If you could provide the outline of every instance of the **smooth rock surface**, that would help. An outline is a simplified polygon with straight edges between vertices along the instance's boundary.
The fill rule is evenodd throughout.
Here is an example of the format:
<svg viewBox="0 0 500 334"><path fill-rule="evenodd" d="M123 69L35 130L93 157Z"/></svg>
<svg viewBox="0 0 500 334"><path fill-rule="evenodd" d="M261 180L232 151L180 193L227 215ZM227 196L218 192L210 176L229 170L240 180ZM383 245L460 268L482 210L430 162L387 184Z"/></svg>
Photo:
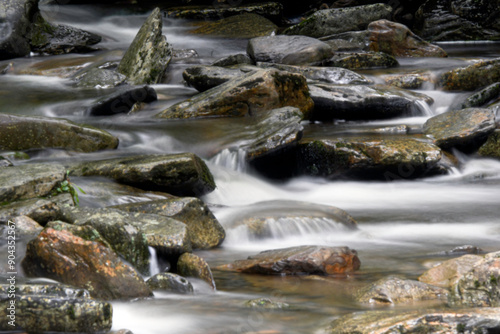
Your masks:
<svg viewBox="0 0 500 334"><path fill-rule="evenodd" d="M216 288L215 282L210 268L206 261L197 255L188 253L183 253L179 258L177 265L177 270L178 274L184 277L192 277L201 279L206 282L215 290Z"/></svg>
<svg viewBox="0 0 500 334"><path fill-rule="evenodd" d="M146 281L151 290L159 290L177 293L184 294L192 294L194 290L192 284L185 278L179 275L171 273L164 272L155 275Z"/></svg>

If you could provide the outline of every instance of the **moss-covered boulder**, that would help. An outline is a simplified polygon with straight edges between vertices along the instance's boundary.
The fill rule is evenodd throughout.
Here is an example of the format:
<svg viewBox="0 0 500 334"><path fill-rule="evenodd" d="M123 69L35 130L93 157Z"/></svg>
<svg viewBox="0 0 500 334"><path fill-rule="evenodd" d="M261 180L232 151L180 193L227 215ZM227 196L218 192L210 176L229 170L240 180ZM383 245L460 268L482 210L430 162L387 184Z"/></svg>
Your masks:
<svg viewBox="0 0 500 334"><path fill-rule="evenodd" d="M325 61L325 65L329 66L338 67L354 70L397 67L399 64L397 60L392 56L382 52L358 52L354 53L344 52L338 52L331 58L329 60Z"/></svg>
<svg viewBox="0 0 500 334"><path fill-rule="evenodd" d="M155 8L142 26L133 41L123 57L118 67L118 72L126 76L130 82L137 85L144 84L154 84L160 81L171 59L171 55L172 51L170 45L166 42L166 37L162 35L162 29L163 25L162 18L162 14L159 8Z"/></svg>
<svg viewBox="0 0 500 334"><path fill-rule="evenodd" d="M40 224L44 225L49 221L57 219L60 213L61 208L73 206L74 204L72 197L69 193L63 193L58 195L45 198L38 198L38 197L26 200L22 200L13 202L0 206L0 223L5 223L17 216L26 216L34 220Z"/></svg>
<svg viewBox="0 0 500 334"><path fill-rule="evenodd" d="M245 39L271 35L277 32L278 28L272 21L262 16L251 13L246 13L242 14L236 15L221 19L215 22L207 22L203 24L198 28L192 31L193 34L206 35L212 37L219 37L228 38Z"/></svg>
<svg viewBox="0 0 500 334"><path fill-rule="evenodd" d="M454 91L458 90L472 91L486 87L500 81L500 58L497 59L480 61L468 66L454 69L443 73L440 77L438 83L444 90Z"/></svg>
<svg viewBox="0 0 500 334"><path fill-rule="evenodd" d="M472 108L477 107L485 107L488 103L493 101L500 97L500 82L497 82L483 89L478 92L471 95L464 100L458 109Z"/></svg>
<svg viewBox="0 0 500 334"><path fill-rule="evenodd" d="M30 116L21 116L5 114L0 114L0 149L5 150L21 150L51 148L55 148L71 150L82 152L90 152L107 149L115 149L118 145L118 139L107 132L90 126L76 124L67 120L46 117Z"/></svg>
<svg viewBox="0 0 500 334"><path fill-rule="evenodd" d="M480 156L487 157L496 158L500 158L500 130L497 129L489 135L485 143L480 147L478 152Z"/></svg>
<svg viewBox="0 0 500 334"><path fill-rule="evenodd" d="M470 271L473 267L483 259L483 256L469 254L463 256L445 261L423 273L418 279L419 281L436 286L444 288L448 288L456 284L459 279L466 273Z"/></svg>
<svg viewBox="0 0 500 334"><path fill-rule="evenodd" d="M111 94L100 97L87 108L86 113L92 116L105 116L123 113L130 113L134 106L138 103L149 103L157 100L157 95L155 90L149 86L144 86L140 87L127 87L117 90Z"/></svg>
<svg viewBox="0 0 500 334"><path fill-rule="evenodd" d="M177 293L184 294L192 294L194 290L192 284L185 278L179 275L171 273L163 272L165 273L160 273L153 276L149 279L146 282L151 289L152 290L159 290Z"/></svg>
<svg viewBox="0 0 500 334"><path fill-rule="evenodd" d="M177 270L178 274L184 277L192 277L200 279L208 283L215 291L216 287L215 282L210 268L207 262L202 258L194 254L184 253L179 258L177 264Z"/></svg>

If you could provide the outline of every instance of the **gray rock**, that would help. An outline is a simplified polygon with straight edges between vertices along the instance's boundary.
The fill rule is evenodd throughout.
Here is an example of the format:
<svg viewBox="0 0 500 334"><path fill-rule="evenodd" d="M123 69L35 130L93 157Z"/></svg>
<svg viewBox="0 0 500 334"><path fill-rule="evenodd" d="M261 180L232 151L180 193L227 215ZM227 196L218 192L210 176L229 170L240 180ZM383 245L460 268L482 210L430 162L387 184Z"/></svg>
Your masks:
<svg viewBox="0 0 500 334"><path fill-rule="evenodd" d="M245 306L249 308L261 310L276 310L289 309L290 305L286 303L273 301L271 299L265 298L258 298L260 299L247 300L249 301L245 302Z"/></svg>
<svg viewBox="0 0 500 334"><path fill-rule="evenodd" d="M13 163L9 160L6 158L2 156L0 156L0 167L8 167L13 166Z"/></svg>
<svg viewBox="0 0 500 334"><path fill-rule="evenodd" d="M197 156L191 153L183 153L184 154L148 155L143 155L82 163L70 169L70 174L76 176L102 176L110 178L122 183L134 186L141 189L152 190L159 190L176 195L199 196L210 192L215 189L215 185L213 177L205 163Z"/></svg>
<svg viewBox="0 0 500 334"><path fill-rule="evenodd" d="M98 68L92 68L92 69L83 73L78 76L76 86L80 88L94 89L96 88L101 89L112 88L123 84L126 80L126 76L114 71L106 69Z"/></svg>
<svg viewBox="0 0 500 334"><path fill-rule="evenodd" d="M237 54L235 55L231 55L217 60L213 63L210 65L214 66L225 67L237 65L255 65L255 62L246 54Z"/></svg>
<svg viewBox="0 0 500 334"><path fill-rule="evenodd" d="M123 57L118 67L118 72L126 76L130 82L136 85L145 84L154 84L160 81L171 59L172 50L166 39L162 34L162 14L159 8L155 8L141 28Z"/></svg>
<svg viewBox="0 0 500 334"><path fill-rule="evenodd" d="M107 149L115 149L118 145L118 139L107 132L87 125L79 125L64 119L58 119L46 117L30 116L21 116L4 114L0 114L0 149L5 150L22 150L46 148L57 148L85 152L90 152Z"/></svg>
<svg viewBox="0 0 500 334"><path fill-rule="evenodd" d="M249 73L255 72L259 68L247 67L248 66L233 68L227 68L214 66L198 65L196 66L188 67L183 73L183 78L189 85L202 92L222 84L232 79L244 76Z"/></svg>
<svg viewBox="0 0 500 334"><path fill-rule="evenodd" d="M472 108L477 107L483 107L493 100L500 97L500 82L497 82L468 97L461 105L458 109Z"/></svg>
<svg viewBox="0 0 500 334"><path fill-rule="evenodd" d="M184 277L192 277L201 279L207 283L215 290L216 288L215 282L210 268L206 261L200 257L196 255L188 253L183 253L179 258L177 264L177 270L178 274Z"/></svg>
<svg viewBox="0 0 500 334"><path fill-rule="evenodd" d="M148 279L147 283L151 290L161 290L183 294L192 294L194 290L192 284L185 278L179 275L171 273L159 273Z"/></svg>
<svg viewBox="0 0 500 334"><path fill-rule="evenodd" d="M360 31L351 31L340 33L335 34L318 38L333 47L335 51L356 51L369 50L369 38L370 32L367 30L362 30ZM347 42L347 50L336 49L334 45L346 45Z"/></svg>
<svg viewBox="0 0 500 334"><path fill-rule="evenodd" d="M382 52L371 52L349 53L341 53L337 53L331 58L325 61L323 65L327 66L340 67L352 70L370 69L381 68L386 68L397 67L399 64L397 60L392 56Z"/></svg>
<svg viewBox="0 0 500 334"><path fill-rule="evenodd" d="M16 229L16 235L19 236L34 236L41 232L44 228L38 223L32 219L27 216L19 216L12 219L12 220L15 225Z"/></svg>
<svg viewBox="0 0 500 334"><path fill-rule="evenodd" d="M87 114L93 116L103 116L112 115L120 113L129 113L136 103L149 103L157 100L157 95L155 90L149 86L143 86L141 87L126 87L118 90L108 95L103 96L93 103L87 110Z"/></svg>
<svg viewBox="0 0 500 334"><path fill-rule="evenodd" d="M292 35L304 35L314 37L321 37L344 32L351 31L365 30L370 22L382 19L390 19L392 12L392 7L385 4L375 4L369 5L345 8L319 10L298 24L291 27L285 30L283 34Z"/></svg>

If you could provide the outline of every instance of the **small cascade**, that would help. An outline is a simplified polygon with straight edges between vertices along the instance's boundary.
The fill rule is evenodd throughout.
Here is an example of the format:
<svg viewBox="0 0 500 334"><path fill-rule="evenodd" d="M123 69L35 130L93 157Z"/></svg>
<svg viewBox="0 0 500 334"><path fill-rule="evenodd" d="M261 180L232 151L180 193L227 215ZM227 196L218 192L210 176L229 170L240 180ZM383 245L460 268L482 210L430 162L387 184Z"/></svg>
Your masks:
<svg viewBox="0 0 500 334"><path fill-rule="evenodd" d="M148 249L149 249L150 257L150 275L152 276L157 274L161 272L158 260L156 253L156 251L153 247L149 246Z"/></svg>
<svg viewBox="0 0 500 334"><path fill-rule="evenodd" d="M414 106L415 110L412 111L413 116L425 116L430 117L436 115L436 114L429 105L425 101L421 100L416 100Z"/></svg>
<svg viewBox="0 0 500 334"><path fill-rule="evenodd" d="M216 165L223 167L227 169L232 170L239 172L245 172L247 168L245 159L246 153L243 149L239 149L235 150L226 148L213 157L210 161L211 162Z"/></svg>

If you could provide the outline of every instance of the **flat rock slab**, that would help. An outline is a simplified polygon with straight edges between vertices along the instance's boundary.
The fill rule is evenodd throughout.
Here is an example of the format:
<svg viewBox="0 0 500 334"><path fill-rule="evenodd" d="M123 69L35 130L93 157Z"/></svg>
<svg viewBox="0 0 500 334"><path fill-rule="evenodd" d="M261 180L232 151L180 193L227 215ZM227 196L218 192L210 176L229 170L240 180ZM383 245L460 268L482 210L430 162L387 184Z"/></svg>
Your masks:
<svg viewBox="0 0 500 334"><path fill-rule="evenodd" d="M246 260L238 260L231 264L218 267L218 269L234 271L245 273L279 275L289 275L312 274L329 275L349 273L358 270L361 264L356 252L346 247L306 246L305 246L265 251L250 257Z"/></svg>
<svg viewBox="0 0 500 334"><path fill-rule="evenodd" d="M87 125L79 125L67 120L46 117L28 116L20 116L4 114L0 114L0 149L18 151L32 149L54 148L72 150L82 152L91 152L101 150L118 148L118 139L107 132Z"/></svg>
<svg viewBox="0 0 500 334"><path fill-rule="evenodd" d="M213 177L205 163L197 156L191 153L184 153L182 154L160 155L143 155L90 162L84 163L70 168L70 174L76 176L102 176L110 178L122 183L146 190L154 190L163 191L175 195L200 196L215 190L215 185Z"/></svg>
<svg viewBox="0 0 500 334"><path fill-rule="evenodd" d="M258 68L251 66L245 66L233 68L228 68L216 66L198 65L196 66L188 67L182 74L185 81L200 92L202 92L220 85L232 79L243 76L251 72L258 70Z"/></svg>
<svg viewBox="0 0 500 334"><path fill-rule="evenodd" d="M46 224L48 221L57 219L60 213L61 207L66 207L73 206L74 204L71 194L67 193L63 193L49 198L35 198L24 200L14 202L0 206L0 223L4 224L18 216L27 216L41 224Z"/></svg>
<svg viewBox="0 0 500 334"><path fill-rule="evenodd" d="M137 103L149 103L157 100L157 95L155 90L149 86L143 86L141 87L128 87L121 89L119 89L115 92L109 95L104 96L98 99L86 110L87 114L93 116L105 116L123 113L129 113L134 105Z"/></svg>

